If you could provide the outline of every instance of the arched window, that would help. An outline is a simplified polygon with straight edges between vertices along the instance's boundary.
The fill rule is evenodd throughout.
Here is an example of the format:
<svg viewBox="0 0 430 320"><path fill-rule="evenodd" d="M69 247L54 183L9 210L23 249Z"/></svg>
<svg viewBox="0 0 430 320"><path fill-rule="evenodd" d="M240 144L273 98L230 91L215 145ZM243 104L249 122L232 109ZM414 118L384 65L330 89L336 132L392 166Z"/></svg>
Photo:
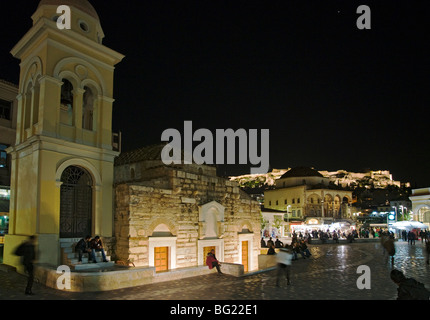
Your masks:
<svg viewBox="0 0 430 320"><path fill-rule="evenodd" d="M85 92L83 96L83 100L82 119L82 128L88 130L93 130L93 124L94 102L94 96L93 92L89 87L85 86L84 88Z"/></svg>
<svg viewBox="0 0 430 320"><path fill-rule="evenodd" d="M66 79L63 79L63 84L61 88L61 93L60 116L60 122L64 124L72 126L73 124L73 86L71 82Z"/></svg>

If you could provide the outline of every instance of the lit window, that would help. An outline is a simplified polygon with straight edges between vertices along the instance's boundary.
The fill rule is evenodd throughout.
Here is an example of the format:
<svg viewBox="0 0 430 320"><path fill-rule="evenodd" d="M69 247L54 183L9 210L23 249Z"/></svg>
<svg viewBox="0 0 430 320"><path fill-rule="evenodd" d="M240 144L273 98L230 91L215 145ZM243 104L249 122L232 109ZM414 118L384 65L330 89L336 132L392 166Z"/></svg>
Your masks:
<svg viewBox="0 0 430 320"><path fill-rule="evenodd" d="M12 103L9 101L4 100L0 99L0 119L12 120L11 119L11 115Z"/></svg>
<svg viewBox="0 0 430 320"><path fill-rule="evenodd" d="M5 151L7 147L6 145L1 145L0 143L0 168L5 168L7 165L7 155L6 151Z"/></svg>

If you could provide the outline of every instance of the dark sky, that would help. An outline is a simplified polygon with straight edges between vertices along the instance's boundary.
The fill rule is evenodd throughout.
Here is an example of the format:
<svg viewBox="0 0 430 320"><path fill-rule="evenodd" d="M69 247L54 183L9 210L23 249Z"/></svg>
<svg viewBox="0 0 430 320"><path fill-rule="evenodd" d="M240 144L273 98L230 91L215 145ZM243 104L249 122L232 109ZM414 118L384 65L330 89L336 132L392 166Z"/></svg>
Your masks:
<svg viewBox="0 0 430 320"><path fill-rule="evenodd" d="M130 0L126 1L91 0L99 14L106 37L103 44L127 56L116 68L113 122L113 129L123 133L123 151L160 142L162 132L170 127L183 131L184 120L192 120L194 129L270 129L270 166L276 168L311 166L318 170L390 170L394 179L412 183L413 187L430 186L429 78L429 1L332 1L287 0L241 1ZM31 25L30 15L36 10L38 0L14 0L0 3L2 39L0 47L0 78L18 83L19 62L8 53ZM359 30L355 24L359 16L355 11L363 3L371 8L371 30ZM249 173L249 166L221 166L221 173L231 175Z"/></svg>

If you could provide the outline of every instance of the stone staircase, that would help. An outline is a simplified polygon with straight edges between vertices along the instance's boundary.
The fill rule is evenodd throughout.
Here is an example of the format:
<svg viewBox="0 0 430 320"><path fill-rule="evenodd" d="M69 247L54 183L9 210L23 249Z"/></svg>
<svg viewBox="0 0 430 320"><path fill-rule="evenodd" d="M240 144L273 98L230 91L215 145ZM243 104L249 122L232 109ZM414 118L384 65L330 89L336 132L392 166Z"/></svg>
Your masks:
<svg viewBox="0 0 430 320"><path fill-rule="evenodd" d="M101 252L96 252L96 259L97 263L88 263L88 254L84 253L82 256L82 261L80 264L78 261L78 254L75 250L75 246L81 238L60 238L61 260L62 264L68 266L75 271L104 269L113 267L116 264L112 261L110 261L110 257L105 248L106 257L109 262L103 262L103 260Z"/></svg>

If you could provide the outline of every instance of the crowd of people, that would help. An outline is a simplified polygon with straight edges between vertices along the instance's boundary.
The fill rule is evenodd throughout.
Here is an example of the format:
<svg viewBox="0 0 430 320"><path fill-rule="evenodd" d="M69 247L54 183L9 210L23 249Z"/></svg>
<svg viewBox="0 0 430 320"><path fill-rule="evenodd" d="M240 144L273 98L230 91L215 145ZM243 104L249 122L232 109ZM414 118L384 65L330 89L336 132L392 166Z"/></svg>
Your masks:
<svg viewBox="0 0 430 320"><path fill-rule="evenodd" d="M421 239L421 242L426 242L429 240L430 236L430 232L427 230L420 230L420 232L418 232L402 230L401 234L401 238L405 241L408 241L408 244L415 245L415 241Z"/></svg>
<svg viewBox="0 0 430 320"><path fill-rule="evenodd" d="M302 240L309 244L314 240L320 240L325 244L328 240L332 240L336 243L339 243L339 239L345 239L351 242L358 238L381 238L384 234L388 232L388 228L372 227L367 228L361 228L358 230L354 229L344 230L331 230L327 229L326 231L321 230L314 230L298 231L300 232L293 231L292 236L292 243L298 240ZM409 231L403 230L401 233L401 239L413 245L417 239L422 241L420 242L427 242L430 238L430 231L424 229L419 231L414 230ZM270 247L265 243L263 238L261 248ZM275 248L280 248L279 244L275 244Z"/></svg>
<svg viewBox="0 0 430 320"><path fill-rule="evenodd" d="M340 236L338 232L328 232L319 231L311 234L305 233L304 235L299 232L298 235L293 233L291 245L285 244L277 237L274 242L271 237L267 242L261 237L261 248L269 247L267 255L277 255L277 267L276 286L280 287L280 282L284 276L287 281L287 285L291 285L291 267L292 261L297 260L299 253L305 259L310 257L311 255L306 243L313 238L325 239L329 238L338 239ZM394 269L394 257L396 253L394 233L387 230L379 229L373 230L374 234L368 229L369 233L350 232L349 234L341 235L346 238L351 237L357 238L361 234L367 235L372 233L372 237L379 237L383 250L384 254L390 257L393 268L390 274L391 280L398 286L398 290L397 300L429 300L430 296L430 291L420 282L412 278L406 278L401 271ZM430 240L426 231L422 231L420 234L421 241L425 241L426 245L426 263L429 264L430 254ZM415 239L416 234L411 231L406 235L407 240ZM275 248L280 248L277 254Z"/></svg>
<svg viewBox="0 0 430 320"><path fill-rule="evenodd" d="M331 231L329 230L325 231L321 230L303 231L305 232L299 231L297 234L294 230L291 236L292 240L291 242L292 244L299 241L303 241L309 244L314 240L320 240L325 243L329 240L334 240L337 244L340 238L346 239L350 242L359 237L358 232L354 229L346 231L344 230L337 230ZM264 238L262 238L261 247L264 248L268 247L270 248L269 244L272 240L271 236L266 245ZM275 248L280 248L281 246L275 242Z"/></svg>
<svg viewBox="0 0 430 320"><path fill-rule="evenodd" d="M263 237L261 240L261 248L268 248L267 255L275 255L276 253L275 249L277 248L281 249L282 248L290 248L292 255L292 261L297 260L299 254L303 259L310 258L311 254L304 239L298 239L298 237L293 237L290 245L285 244L277 237L274 242L271 237L267 240L267 244Z"/></svg>

